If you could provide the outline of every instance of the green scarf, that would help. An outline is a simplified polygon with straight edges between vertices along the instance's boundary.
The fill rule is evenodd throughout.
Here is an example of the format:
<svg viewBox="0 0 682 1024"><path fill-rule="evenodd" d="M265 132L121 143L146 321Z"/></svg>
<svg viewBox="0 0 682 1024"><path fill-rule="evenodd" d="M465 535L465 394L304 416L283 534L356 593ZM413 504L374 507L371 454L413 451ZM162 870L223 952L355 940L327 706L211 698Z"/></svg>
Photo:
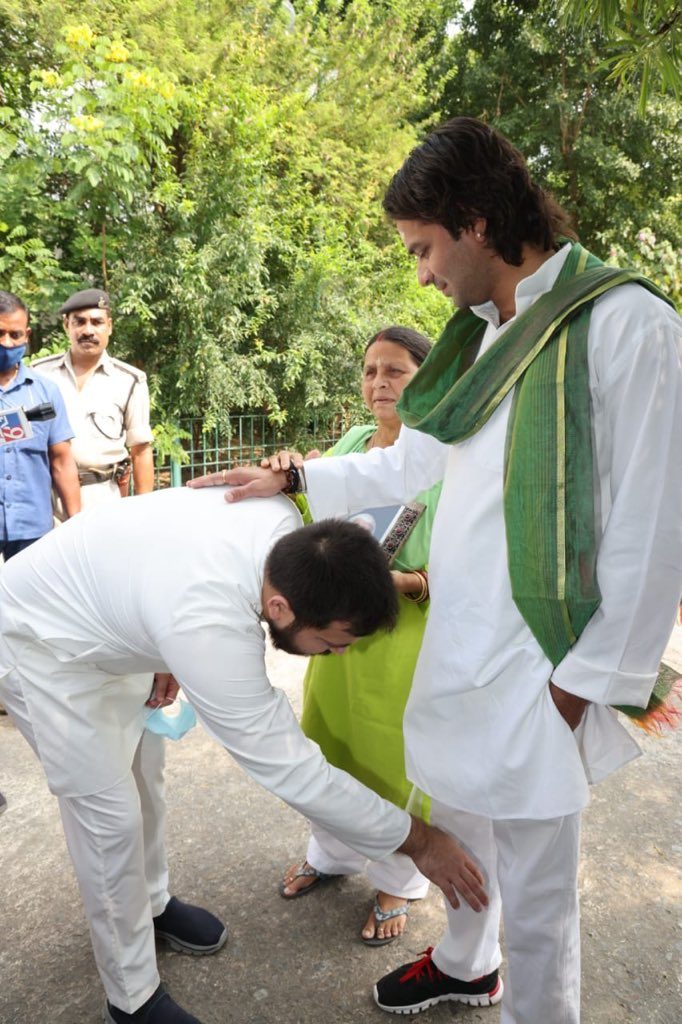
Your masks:
<svg viewBox="0 0 682 1024"><path fill-rule="evenodd" d="M516 386L507 431L504 474L504 511L512 594L518 608L553 667L560 663L602 601L596 575L597 535L594 501L594 476L587 343L592 302L609 289L634 281L669 302L654 285L636 272L609 267L577 244L573 245L553 288L522 313L477 361L476 355L487 324L468 309L456 312L417 374L403 392L397 407L403 423L450 444L461 442L481 429L509 392ZM634 717L642 717L642 709L620 708Z"/></svg>

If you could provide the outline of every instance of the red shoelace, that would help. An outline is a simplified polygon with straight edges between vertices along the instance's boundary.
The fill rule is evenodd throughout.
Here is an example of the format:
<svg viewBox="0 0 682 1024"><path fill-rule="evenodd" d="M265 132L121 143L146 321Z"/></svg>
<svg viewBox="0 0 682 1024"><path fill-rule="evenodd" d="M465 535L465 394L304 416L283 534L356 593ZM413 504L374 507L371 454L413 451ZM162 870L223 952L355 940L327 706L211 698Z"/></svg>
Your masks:
<svg viewBox="0 0 682 1024"><path fill-rule="evenodd" d="M425 973L429 981L453 980L443 973L432 961L432 953L434 947L430 946L419 954L423 958L410 965L399 980L401 984L411 980L420 981ZM484 976L481 976L466 984L476 984L477 982L482 981ZM499 984L499 980L491 992L496 992Z"/></svg>
<svg viewBox="0 0 682 1024"><path fill-rule="evenodd" d="M433 948L432 946L419 953L422 959L414 962L405 972L400 979L401 984L411 980L420 981L425 973L429 980L440 980L446 977L436 966L431 959Z"/></svg>

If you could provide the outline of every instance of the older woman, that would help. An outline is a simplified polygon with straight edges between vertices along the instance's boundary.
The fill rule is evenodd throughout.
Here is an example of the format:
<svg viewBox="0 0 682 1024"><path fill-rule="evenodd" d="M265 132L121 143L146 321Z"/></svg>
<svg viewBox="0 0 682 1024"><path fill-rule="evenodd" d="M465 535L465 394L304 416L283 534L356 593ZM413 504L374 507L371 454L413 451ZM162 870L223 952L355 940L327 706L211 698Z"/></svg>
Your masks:
<svg viewBox="0 0 682 1024"><path fill-rule="evenodd" d="M405 776L402 731L402 720L428 611L428 578L426 574L431 528L441 484L416 497L427 507L394 564L394 584L401 595L399 623L391 634L377 634L359 641L342 658L312 657L305 679L302 727L320 746L327 759L400 806L405 806L413 788ZM377 894L360 936L367 945L382 945L395 940L405 929L409 901L425 896L429 884L410 859L399 853L379 862L368 862L318 826L312 826L306 860L287 869L279 893L288 899L300 897L334 876L365 871ZM326 455L339 455L393 445L401 428L395 404L430 350L430 342L416 331L396 326L382 330L370 340L365 351L362 384L362 397L375 422L350 429Z"/></svg>

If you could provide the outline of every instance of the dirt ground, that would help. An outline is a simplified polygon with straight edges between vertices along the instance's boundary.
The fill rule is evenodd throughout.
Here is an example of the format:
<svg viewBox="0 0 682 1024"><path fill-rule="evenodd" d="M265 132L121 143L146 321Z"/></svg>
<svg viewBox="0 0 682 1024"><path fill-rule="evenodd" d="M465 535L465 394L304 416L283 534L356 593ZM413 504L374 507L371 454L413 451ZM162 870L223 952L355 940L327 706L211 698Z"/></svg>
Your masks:
<svg viewBox="0 0 682 1024"><path fill-rule="evenodd" d="M364 947L357 936L373 895L364 877L348 878L286 904L276 893L283 867L305 852L306 824L296 813L253 783L199 727L180 742L168 744L169 842L173 893L206 906L225 918L231 931L227 946L216 957L190 958L159 949L160 974L174 996L205 1024L366 1024L396 1019L375 1008L370 993L374 980L436 942L444 921L438 893L413 906L408 932L400 942L377 950ZM581 879L583 951L583 1024L679 1024L682 1019L682 923L680 769L682 730L658 740L638 734L645 756L596 788L585 816ZM101 1019L102 994L92 959L85 920L65 848L56 806L32 753L5 717L0 720L0 786L11 805L0 821L0 1024L93 1024ZM480 1011L445 1003L419 1018L437 1024L457 1018L462 1024L499 1023L499 1007ZM298 704L305 661L273 654L270 677ZM670 655L682 672L682 631L677 630Z"/></svg>

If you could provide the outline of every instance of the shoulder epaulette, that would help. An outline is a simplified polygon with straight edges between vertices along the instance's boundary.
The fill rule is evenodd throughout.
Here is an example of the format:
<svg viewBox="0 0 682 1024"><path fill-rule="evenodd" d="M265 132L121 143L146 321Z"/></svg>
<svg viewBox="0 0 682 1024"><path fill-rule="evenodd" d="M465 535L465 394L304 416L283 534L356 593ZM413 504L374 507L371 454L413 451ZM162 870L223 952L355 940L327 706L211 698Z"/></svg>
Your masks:
<svg viewBox="0 0 682 1024"><path fill-rule="evenodd" d="M38 366L58 360L63 360L67 352L61 352L46 356L42 357L38 359L32 360L29 365L33 367Z"/></svg>
<svg viewBox="0 0 682 1024"><path fill-rule="evenodd" d="M145 372L115 357L110 357L113 365L118 369L128 373L136 379L136 381L142 382L146 380L146 376Z"/></svg>

